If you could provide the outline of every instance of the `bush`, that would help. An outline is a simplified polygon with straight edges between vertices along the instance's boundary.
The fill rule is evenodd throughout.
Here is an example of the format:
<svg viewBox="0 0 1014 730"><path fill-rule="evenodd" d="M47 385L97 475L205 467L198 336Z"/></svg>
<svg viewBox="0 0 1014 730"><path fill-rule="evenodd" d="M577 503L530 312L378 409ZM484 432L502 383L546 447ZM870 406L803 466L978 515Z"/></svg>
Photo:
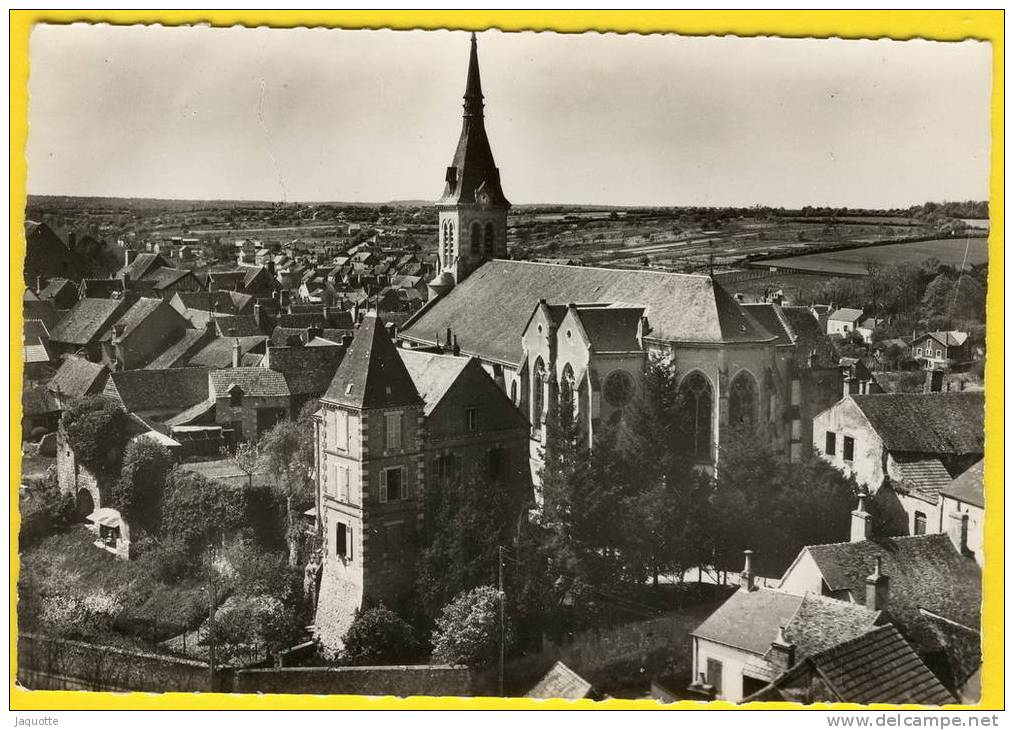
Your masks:
<svg viewBox="0 0 1014 730"><path fill-rule="evenodd" d="M499 609L499 596L495 587L483 586L462 593L443 609L441 616L437 620L437 627L433 635L433 662L440 663L473 666L484 666L493 662L499 650L500 642ZM509 645L510 633L505 626L505 640Z"/></svg>
<svg viewBox="0 0 1014 730"><path fill-rule="evenodd" d="M123 408L100 396L93 396L79 400L61 416L60 426L66 435L67 439L77 458L86 466L96 472L109 474L118 471L127 435L127 416Z"/></svg>
<svg viewBox="0 0 1014 730"><path fill-rule="evenodd" d="M155 531L158 526L166 476L171 466L171 455L167 449L150 438L142 437L128 444L123 457L123 466L120 478L113 488L112 501L130 526Z"/></svg>
<svg viewBox="0 0 1014 730"><path fill-rule="evenodd" d="M145 538L138 545L138 563L152 576L169 584L174 584L186 578L196 574L197 565L186 543L180 538L169 537L161 539Z"/></svg>
<svg viewBox="0 0 1014 730"><path fill-rule="evenodd" d="M382 605L365 610L359 609L352 624L343 638L344 647L340 656L342 663L361 666L368 665L406 664L414 660L419 650L419 643L411 626L403 619Z"/></svg>
<svg viewBox="0 0 1014 730"><path fill-rule="evenodd" d="M244 489L206 478L202 475L185 469L175 468L167 475L161 513L160 535L164 539L179 539L191 554L197 556L206 546L221 544L225 536L242 527L246 509Z"/></svg>
<svg viewBox="0 0 1014 730"><path fill-rule="evenodd" d="M73 496L61 492L55 474L47 474L46 478L28 485L25 493L20 500L20 513L21 521L19 538L22 549L53 533L66 528L74 518L75 504Z"/></svg>

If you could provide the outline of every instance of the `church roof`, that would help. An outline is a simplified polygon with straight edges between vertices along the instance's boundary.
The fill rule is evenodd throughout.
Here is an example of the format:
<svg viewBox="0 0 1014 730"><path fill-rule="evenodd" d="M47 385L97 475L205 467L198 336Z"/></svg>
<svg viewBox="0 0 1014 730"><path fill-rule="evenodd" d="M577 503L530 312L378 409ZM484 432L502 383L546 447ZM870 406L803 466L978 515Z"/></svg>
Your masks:
<svg viewBox="0 0 1014 730"><path fill-rule="evenodd" d="M521 335L532 312L541 299L553 302L622 302L643 307L651 329L649 337L657 340L699 343L769 342L775 339L732 296L706 276L643 270L630 270L569 266L507 260L493 260L485 263L445 295L424 308L407 322L401 336L409 340L430 344L438 340L443 341L448 327L456 334L462 351L477 357L518 365L522 358Z"/></svg>
<svg viewBox="0 0 1014 730"><path fill-rule="evenodd" d="M495 164L484 125L483 112L483 100L477 54L476 40L473 33L471 40L471 46L466 88L461 135L451 165L447 168L445 189L437 205L445 206L482 204L500 207L509 207L510 203L505 197L501 187L499 172Z"/></svg>
<svg viewBox="0 0 1014 730"><path fill-rule="evenodd" d="M396 407L422 404L422 400L405 365L385 328L383 321L376 314L368 314L358 329L322 400L327 402L359 409Z"/></svg>

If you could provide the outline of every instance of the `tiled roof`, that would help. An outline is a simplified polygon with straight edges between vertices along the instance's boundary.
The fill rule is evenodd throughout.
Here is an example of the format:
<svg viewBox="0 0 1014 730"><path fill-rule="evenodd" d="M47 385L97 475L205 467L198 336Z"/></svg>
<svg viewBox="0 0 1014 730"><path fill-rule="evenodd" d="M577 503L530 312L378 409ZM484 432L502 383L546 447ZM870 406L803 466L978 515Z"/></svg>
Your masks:
<svg viewBox="0 0 1014 730"><path fill-rule="evenodd" d="M714 641L764 657L777 635L779 627L786 626L803 602L803 597L765 588L760 588L752 591L738 590L692 632L693 636Z"/></svg>
<svg viewBox="0 0 1014 730"><path fill-rule="evenodd" d="M65 278L57 277L49 280L45 286L38 292L38 296L42 299L54 299L64 288L69 287L76 290L77 286L75 283Z"/></svg>
<svg viewBox="0 0 1014 730"><path fill-rule="evenodd" d="M946 454L982 454L984 447L984 401L982 392L951 392L947 393L903 393L852 395L852 399L861 410L889 451Z"/></svg>
<svg viewBox="0 0 1014 730"><path fill-rule="evenodd" d="M910 342L914 345L919 341L927 337L931 337L943 345L950 347L960 346L964 344L968 337L968 333L959 331L936 331L925 333L915 338Z"/></svg>
<svg viewBox="0 0 1014 730"><path fill-rule="evenodd" d="M982 508L984 507L983 481L984 477L984 460L979 461L957 477L948 485L940 490L940 494Z"/></svg>
<svg viewBox="0 0 1014 730"><path fill-rule="evenodd" d="M217 397L222 397L228 394L230 387L235 386L241 389L244 395L255 397L273 397L290 396L290 391L283 375L271 369L259 367L240 367L211 370L209 374L212 394Z"/></svg>
<svg viewBox="0 0 1014 730"><path fill-rule="evenodd" d="M868 631L875 626L881 614L870 610L864 606L814 594L808 592L803 598L797 611L785 626L785 637L797 646L797 657L809 656Z"/></svg>
<svg viewBox="0 0 1014 730"><path fill-rule="evenodd" d="M232 315L242 313L252 309L253 297L239 292L219 291L209 292L178 292L174 295L187 310L195 310L205 312L217 312L223 315Z"/></svg>
<svg viewBox="0 0 1014 730"><path fill-rule="evenodd" d="M206 329L186 329L180 338L146 365L145 369L163 369L186 366L189 362L190 356L206 343L210 338L210 334Z"/></svg>
<svg viewBox="0 0 1014 730"><path fill-rule="evenodd" d="M215 322L219 336L236 336L240 337L259 336L263 336L264 332L254 315L247 315L215 316Z"/></svg>
<svg viewBox="0 0 1014 730"><path fill-rule="evenodd" d="M836 321L855 322L863 316L863 310L847 308L840 308L831 313L828 317L829 320Z"/></svg>
<svg viewBox="0 0 1014 730"><path fill-rule="evenodd" d="M883 538L863 541L810 546L805 548L816 563L824 581L833 592L849 590L855 602L866 604L866 579L873 570L877 557L881 558L883 574L888 577L889 593L886 611L919 650L933 643L918 609L923 609L966 626L978 627L980 623L981 572L974 560L959 555L947 534L926 535Z"/></svg>
<svg viewBox="0 0 1014 730"><path fill-rule="evenodd" d="M117 316L128 307L128 303L122 300L85 298L77 302L51 330L51 340L58 342L77 345L86 345L100 338L111 326Z"/></svg>
<svg viewBox="0 0 1014 730"><path fill-rule="evenodd" d="M405 365L418 392L425 402L424 412L427 416L431 414L442 398L472 360L471 358L411 350L407 348L400 348L397 352Z"/></svg>
<svg viewBox="0 0 1014 730"><path fill-rule="evenodd" d="M123 337L129 336L135 329L143 324L159 307L164 306L169 307L160 299L140 298L129 307L113 324L124 326ZM110 337L112 332L108 331L103 339Z"/></svg>
<svg viewBox="0 0 1014 730"><path fill-rule="evenodd" d="M111 373L104 389L105 394L120 402L127 411L141 413L158 410L183 411L208 397L208 369L189 367L158 370L128 370Z"/></svg>
<svg viewBox="0 0 1014 730"><path fill-rule="evenodd" d="M339 366L344 355L344 348L334 345L313 347L270 347L268 360L270 369L282 373L292 395L306 395L317 399L325 393Z"/></svg>
<svg viewBox="0 0 1014 730"><path fill-rule="evenodd" d="M209 415L213 413L217 402L213 398L209 398L196 404L174 416L165 420L165 425L170 427L179 426L190 425L199 420L206 420ZM214 418L212 414L211 417L212 422Z"/></svg>
<svg viewBox="0 0 1014 730"><path fill-rule="evenodd" d="M522 358L521 335L528 318L540 299L555 302L623 302L643 307L652 329L650 337L661 340L703 343L772 341L774 336L757 323L735 299L706 276L649 271L577 267L504 260L494 260L485 263L443 297L425 306L408 323L402 336L413 341L432 343L450 327L457 334L462 351L488 359L517 364Z"/></svg>
<svg viewBox="0 0 1014 730"><path fill-rule="evenodd" d="M190 270L167 267L161 267L150 272L145 278L154 282L154 288L160 290L171 286L191 274Z"/></svg>
<svg viewBox="0 0 1014 730"><path fill-rule="evenodd" d="M83 358L71 356L65 359L48 385L51 392L70 398L80 398L100 391L104 385L108 371L103 365L91 362Z"/></svg>
<svg viewBox="0 0 1014 730"><path fill-rule="evenodd" d="M561 661L556 661L552 667L526 695L526 697L537 699L551 699L556 698L574 700L587 698L595 694L591 683L581 677Z"/></svg>
<svg viewBox="0 0 1014 730"><path fill-rule="evenodd" d="M895 468L899 475L900 482L897 486L933 504L937 503L939 494L943 488L947 487L952 480L950 475L939 458L930 458L899 459L895 461Z"/></svg>
<svg viewBox="0 0 1014 730"><path fill-rule="evenodd" d="M205 366L215 368L226 368L232 366L234 346L238 340L240 347L240 356L245 355L255 348L263 344L267 338L261 335L246 337L216 337L190 357L189 366Z"/></svg>
<svg viewBox="0 0 1014 730"><path fill-rule="evenodd" d="M886 625L830 648L812 657L812 662L828 686L843 701L865 704L875 703L941 705L954 702L954 698L938 680L894 626Z"/></svg>
<svg viewBox="0 0 1014 730"><path fill-rule="evenodd" d="M776 336L775 345L792 345L794 341L794 335L790 322L783 316L782 307L771 302L761 302L757 303L744 303L740 305L765 329ZM817 324L816 319L806 310L807 316Z"/></svg>
<svg viewBox="0 0 1014 730"><path fill-rule="evenodd" d="M365 317L322 400L356 408L379 408L418 404L422 402L419 394L383 323L378 316L371 314Z"/></svg>
<svg viewBox="0 0 1014 730"><path fill-rule="evenodd" d="M121 276L126 272L131 280L139 280L147 278L150 273L158 268L165 267L169 267L169 262L159 254L153 253L139 253L129 265L123 267L119 272Z"/></svg>
<svg viewBox="0 0 1014 730"><path fill-rule="evenodd" d="M49 332L44 322L37 320L25 319L23 326L23 333L22 340L25 345L34 345L43 344L49 340Z"/></svg>
<svg viewBox="0 0 1014 730"><path fill-rule="evenodd" d="M980 670L982 665L982 644L980 631L946 620L928 611L921 611L931 631L939 644L946 647L947 661L947 672L941 678L945 686L955 690L965 685L973 674Z"/></svg>
<svg viewBox="0 0 1014 730"><path fill-rule="evenodd" d="M639 306L612 305L598 306L583 306L577 305L576 314L590 342L592 352L629 352L641 349L637 336L644 308Z"/></svg>

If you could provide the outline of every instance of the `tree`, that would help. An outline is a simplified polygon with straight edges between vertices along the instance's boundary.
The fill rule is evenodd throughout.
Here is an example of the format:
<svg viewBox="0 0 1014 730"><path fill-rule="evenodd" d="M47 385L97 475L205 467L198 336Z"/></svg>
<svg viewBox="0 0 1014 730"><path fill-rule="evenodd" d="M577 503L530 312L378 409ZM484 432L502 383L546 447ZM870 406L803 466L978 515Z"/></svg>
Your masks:
<svg viewBox="0 0 1014 730"><path fill-rule="evenodd" d="M418 640L412 627L402 618L382 605L364 610L357 609L354 619L343 639L343 647L340 657L342 663L361 666L374 665L406 664L416 659L419 649Z"/></svg>
<svg viewBox="0 0 1014 730"><path fill-rule="evenodd" d="M196 555L207 546L220 544L227 534L237 531L245 525L246 509L245 493L243 489L214 480L209 479L198 473L177 467L167 475L161 513L160 535L164 538L181 540L191 554Z"/></svg>
<svg viewBox="0 0 1014 730"><path fill-rule="evenodd" d="M54 469L42 479L25 485L29 488L22 491L19 501L20 524L19 541L21 549L42 538L69 525L74 514L75 502L72 495L63 493L60 489Z"/></svg>
<svg viewBox="0 0 1014 730"><path fill-rule="evenodd" d="M100 475L110 476L118 471L127 435L127 416L122 407L101 396L91 396L76 401L61 417L60 425L77 459L86 466Z"/></svg>
<svg viewBox="0 0 1014 730"><path fill-rule="evenodd" d="M158 529L166 476L171 468L171 455L164 446L147 437L143 437L129 443L124 453L123 466L120 478L113 488L113 502L127 523L153 532Z"/></svg>
<svg viewBox="0 0 1014 730"><path fill-rule="evenodd" d="M314 432L313 425L304 408L303 421L282 420L262 436L259 445L261 456L264 464L275 479L275 487L284 499L287 529L286 536L289 549L289 564L294 567L298 564L299 542L302 531L297 515L297 507L305 507L312 499L311 474L314 464L312 437Z"/></svg>
<svg viewBox="0 0 1014 730"><path fill-rule="evenodd" d="M491 664L498 654L501 639L499 595L497 590L490 586L481 586L461 594L445 607L437 621L437 626L433 634L433 647L432 660L437 663L456 664L479 667ZM505 624L504 630L505 642L510 643L510 632Z"/></svg>

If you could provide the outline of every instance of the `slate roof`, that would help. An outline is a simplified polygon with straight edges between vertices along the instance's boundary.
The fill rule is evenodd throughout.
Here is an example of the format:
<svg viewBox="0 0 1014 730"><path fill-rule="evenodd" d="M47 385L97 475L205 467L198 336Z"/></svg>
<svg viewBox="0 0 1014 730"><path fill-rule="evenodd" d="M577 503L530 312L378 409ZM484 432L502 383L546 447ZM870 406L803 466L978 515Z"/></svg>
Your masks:
<svg viewBox="0 0 1014 730"><path fill-rule="evenodd" d="M929 457L895 461L895 468L901 481L896 486L933 504L937 504L938 496L943 488L947 487L952 481L950 474L938 458Z"/></svg>
<svg viewBox="0 0 1014 730"><path fill-rule="evenodd" d="M165 425L171 428L180 426L191 425L196 421L201 420L209 420L213 422L216 403L214 398L208 398L173 416L165 420Z"/></svg>
<svg viewBox="0 0 1014 730"><path fill-rule="evenodd" d="M940 494L958 500L962 502L984 508L984 460L979 461L957 477L948 485L940 490Z"/></svg>
<svg viewBox="0 0 1014 730"><path fill-rule="evenodd" d="M122 404L125 410L138 413L166 410L180 412L203 400L208 397L207 376L208 369L202 368L175 368L160 370L128 370L111 373L104 389L103 393Z"/></svg>
<svg viewBox="0 0 1014 730"><path fill-rule="evenodd" d="M128 303L122 300L85 298L77 302L51 330L51 340L58 342L76 345L86 345L100 338L112 324L121 312L127 308Z"/></svg>
<svg viewBox="0 0 1014 730"><path fill-rule="evenodd" d="M240 355L244 356L253 349L263 344L267 338L262 335L243 337L216 337L191 356L189 366L204 366L216 368L226 368L231 367L233 360L233 350L234 344L238 339L240 346Z"/></svg>
<svg viewBox="0 0 1014 730"><path fill-rule="evenodd" d="M980 392L952 392L948 393L901 393L858 395L851 396L852 400L861 410L889 451L946 454L982 454L984 449L984 394Z"/></svg>
<svg viewBox="0 0 1014 730"><path fill-rule="evenodd" d="M418 392L425 402L424 415L430 415L446 393L472 360L471 358L430 352L416 351L406 348L400 348L397 352L405 365Z"/></svg>
<svg viewBox="0 0 1014 730"><path fill-rule="evenodd" d="M290 391L283 375L271 369L259 367L240 367L211 370L209 374L211 391L215 397L222 397L228 394L229 389L234 385L240 388L244 395L255 397L290 397Z"/></svg>
<svg viewBox="0 0 1014 730"><path fill-rule="evenodd" d="M64 359L53 378L49 382L47 386L51 392L70 398L78 398L99 392L104 385L109 372L103 365L91 362L83 358L71 356Z"/></svg>
<svg viewBox="0 0 1014 730"><path fill-rule="evenodd" d="M136 301L112 324L124 326L123 337L129 336L135 329L143 324L159 307L163 306L163 301L159 299L140 298ZM104 340L112 337L112 328L105 333Z"/></svg>
<svg viewBox="0 0 1014 730"><path fill-rule="evenodd" d="M710 640L760 656L764 656L777 636L779 627L786 626L802 603L803 597L765 588L759 588L753 591L739 590L735 593L692 632L692 636Z"/></svg>
<svg viewBox="0 0 1014 730"><path fill-rule="evenodd" d="M895 627L887 625L828 649L813 657L813 663L829 686L844 701L866 704L876 703L941 705L953 702L954 698L927 667Z"/></svg>
<svg viewBox="0 0 1014 730"><path fill-rule="evenodd" d="M840 308L831 313L828 317L828 321L834 321L855 322L864 316L863 310L848 308Z"/></svg>
<svg viewBox="0 0 1014 730"><path fill-rule="evenodd" d="M493 260L485 263L443 297L429 303L407 322L402 338L431 344L450 327L457 334L462 351L484 358L518 365L522 358L521 335L531 313L541 298L554 302L623 302L644 307L652 330L650 337L658 340L703 343L738 342L771 342L775 337L757 323L738 302L708 276L651 271L578 267L505 260Z"/></svg>
<svg viewBox="0 0 1014 730"><path fill-rule="evenodd" d="M562 662L558 660L531 690L527 693L527 697L537 699L551 699L555 698L575 700L594 697L596 693L590 682L584 679Z"/></svg>
<svg viewBox="0 0 1014 730"><path fill-rule="evenodd" d="M930 337L948 347L962 346L968 338L968 333L959 331L934 331L928 332L911 340L911 344L915 344L926 337Z"/></svg>
<svg viewBox="0 0 1014 730"><path fill-rule="evenodd" d="M383 321L376 314L368 314L359 327L347 352L322 400L340 405L356 408L381 408L421 404L422 400L397 349L386 331Z"/></svg>
<svg viewBox="0 0 1014 730"><path fill-rule="evenodd" d="M207 329L186 329L180 338L159 354L144 367L148 369L164 369L189 365L189 359L206 341L210 340L210 335Z"/></svg>
<svg viewBox="0 0 1014 730"><path fill-rule="evenodd" d="M51 332L61 317L55 308L52 301L48 300L44 301L38 300L25 299L23 302L23 314L24 320L37 320L42 321ZM26 289L26 293L30 291Z"/></svg>
<svg viewBox="0 0 1014 730"><path fill-rule="evenodd" d="M344 348L332 344L332 346L298 347L271 347L268 360L270 369L282 373L292 395L303 395L318 398L326 392L344 356Z"/></svg>
<svg viewBox="0 0 1014 730"><path fill-rule="evenodd" d="M792 326L782 311L782 307L769 302L747 303L740 304L761 326L776 337L775 345L793 345L795 340ZM806 314L819 328L819 323L806 308Z"/></svg>
<svg viewBox="0 0 1014 730"><path fill-rule="evenodd" d="M159 254L155 253L139 253L130 264L121 268L119 275L127 274L131 280L139 280L147 278L149 274L158 268L169 267L169 262Z"/></svg>
<svg viewBox="0 0 1014 730"><path fill-rule="evenodd" d="M69 287L76 290L78 285L66 278L57 277L49 280L45 286L38 292L38 296L42 299L54 299L64 288Z"/></svg>
<svg viewBox="0 0 1014 730"><path fill-rule="evenodd" d="M588 338L593 352L627 352L641 350L637 337L644 306L609 305L607 306L577 306L575 312Z"/></svg>
<svg viewBox="0 0 1014 730"><path fill-rule="evenodd" d="M832 591L849 591L854 601L865 605L866 595L866 577L872 572L877 556L882 559L882 572L889 577L889 594L886 611L919 650L933 647L933 639L918 610L923 609L966 626L976 628L980 626L981 572L974 560L959 555L947 534L924 535L883 538L863 541L811 546L804 548L817 564L824 581Z"/></svg>
<svg viewBox="0 0 1014 730"><path fill-rule="evenodd" d="M258 323L254 315L249 315L215 316L215 322L219 336L236 336L240 337L263 336L264 332Z"/></svg>
<svg viewBox="0 0 1014 730"><path fill-rule="evenodd" d="M880 619L880 613L869 610L864 606L810 593L806 593L803 598L796 612L785 626L785 637L797 646L797 657L810 656L849 639L871 630Z"/></svg>
<svg viewBox="0 0 1014 730"><path fill-rule="evenodd" d="M232 315L247 311L252 309L253 297L239 292L219 291L209 292L178 292L174 295L186 309L207 312L217 312L223 315Z"/></svg>
<svg viewBox="0 0 1014 730"><path fill-rule="evenodd" d="M158 290L164 289L169 287L191 274L191 270L168 267L161 267L150 272L145 278L153 282L154 288Z"/></svg>

